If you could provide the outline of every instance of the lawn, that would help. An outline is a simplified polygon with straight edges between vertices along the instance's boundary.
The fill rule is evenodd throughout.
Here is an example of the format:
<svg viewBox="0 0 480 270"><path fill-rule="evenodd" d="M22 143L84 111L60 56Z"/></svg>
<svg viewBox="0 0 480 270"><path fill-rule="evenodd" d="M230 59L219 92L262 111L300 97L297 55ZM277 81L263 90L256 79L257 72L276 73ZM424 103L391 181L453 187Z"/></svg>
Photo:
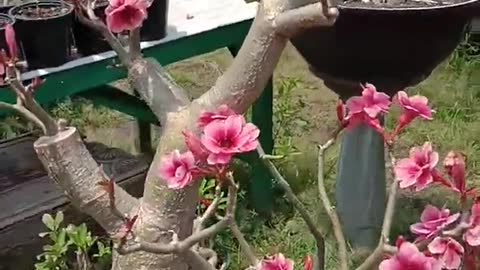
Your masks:
<svg viewBox="0 0 480 270"><path fill-rule="evenodd" d="M327 269L336 269L335 252L335 244L331 240L329 222L318 204L316 188L312 188L315 181L315 145L327 140L329 132L336 126L335 107L337 96L323 85L321 81L308 72L306 65L290 45L284 53L275 73L275 119L276 153L298 152L279 163L282 172L305 203L315 214L315 218L328 236L327 247ZM469 44L463 44L450 59L437 68L429 78L419 85L407 90L411 93L420 93L428 97L436 112L434 121L428 122L416 122L402 136L401 142L395 149L396 157L406 156L410 147L431 141L442 157L451 149L463 151L468 155L468 180L477 185L480 172L480 83L480 57L469 56L466 52L470 50ZM279 199L276 215L267 222L252 211L242 207L240 213L241 227L259 255L281 252L295 260L299 267L304 256L313 253L315 245L302 220L283 200ZM88 101L75 100L61 103L51 110L57 116L66 118L74 125L78 126L88 139L95 140L132 151L132 144L113 140L120 133L132 140L134 133L131 129L131 119L124 115L91 105ZM174 78L195 97L210 87L231 61L231 57L226 50L220 50L213 53L169 66L168 69ZM440 206L450 201L439 188L431 188L415 196L406 192L402 194L393 229L394 234L406 233L409 224L417 220L424 205L430 203ZM231 264L230 269L242 269L245 263L236 243L225 232L215 239L216 248L223 254L228 254ZM0 126L1 137L11 137L30 128L13 117L11 117ZM338 147L334 147L328 154L327 160L329 192L333 192ZM387 121L387 126L391 125L395 112ZM353 264L356 256L351 256Z"/></svg>

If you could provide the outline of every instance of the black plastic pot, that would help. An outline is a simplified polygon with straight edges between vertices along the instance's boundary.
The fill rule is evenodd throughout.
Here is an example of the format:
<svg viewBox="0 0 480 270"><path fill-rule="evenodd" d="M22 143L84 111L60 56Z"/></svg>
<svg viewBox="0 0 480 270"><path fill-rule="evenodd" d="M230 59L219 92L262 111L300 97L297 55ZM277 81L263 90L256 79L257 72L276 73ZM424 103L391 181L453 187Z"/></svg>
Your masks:
<svg viewBox="0 0 480 270"><path fill-rule="evenodd" d="M76 18L73 24L73 29L75 41L76 46L79 54L86 56L100 53L111 50L110 46L105 40L103 36L100 32L96 31L82 23ZM108 5L108 1L103 1L98 3L94 11L97 17L105 21L106 16L105 14L105 10Z"/></svg>
<svg viewBox="0 0 480 270"><path fill-rule="evenodd" d="M8 48L6 43L5 34L5 29L6 25L0 27L0 49L4 49L8 54ZM5 22L9 24L13 24L15 23L15 19L13 17L6 14L0 13L0 21Z"/></svg>
<svg viewBox="0 0 480 270"><path fill-rule="evenodd" d="M16 19L15 29L18 35L30 70L31 69L60 66L69 60L70 52L72 16L73 6L65 2L50 0L41 0L39 1L26 3L12 8L9 13ZM36 9L37 6L41 8L61 8L61 14L39 18L26 15L27 10Z"/></svg>
<svg viewBox="0 0 480 270"><path fill-rule="evenodd" d="M141 30L141 41L149 41L162 39L166 36L168 16L168 4L169 0L153 0L153 2L148 9L148 15L147 19L143 23Z"/></svg>
<svg viewBox="0 0 480 270"><path fill-rule="evenodd" d="M428 77L434 68L451 54L464 36L465 30L474 13L473 8L477 0L469 0L465 2L446 6L411 8L377 8L349 7L342 4L338 6L340 14L337 21L333 27L319 27L307 30L291 40L293 44L310 65L312 71L324 80L326 85L343 97L347 97L357 93L359 83L369 82L375 84L380 90L393 94L397 91L416 84Z"/></svg>

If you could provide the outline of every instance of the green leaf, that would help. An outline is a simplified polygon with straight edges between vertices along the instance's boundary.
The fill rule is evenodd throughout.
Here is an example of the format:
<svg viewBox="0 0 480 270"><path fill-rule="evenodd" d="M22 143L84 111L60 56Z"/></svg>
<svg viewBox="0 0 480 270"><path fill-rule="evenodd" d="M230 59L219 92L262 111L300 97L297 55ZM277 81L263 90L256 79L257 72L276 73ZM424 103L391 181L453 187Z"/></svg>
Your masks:
<svg viewBox="0 0 480 270"><path fill-rule="evenodd" d="M42 217L42 221L45 226L49 229L53 231L55 228L55 222L53 218L50 214L44 214Z"/></svg>
<svg viewBox="0 0 480 270"><path fill-rule="evenodd" d="M57 243L59 246L63 246L67 245L66 236L66 231L67 230L63 229L61 230L60 231L58 235L57 242Z"/></svg>
<svg viewBox="0 0 480 270"><path fill-rule="evenodd" d="M55 220L55 224L57 229L59 228L64 219L64 215L62 211L58 211L56 214Z"/></svg>
<svg viewBox="0 0 480 270"><path fill-rule="evenodd" d="M43 238L49 235L51 233L47 232L41 232L40 234L39 232L39 237Z"/></svg>

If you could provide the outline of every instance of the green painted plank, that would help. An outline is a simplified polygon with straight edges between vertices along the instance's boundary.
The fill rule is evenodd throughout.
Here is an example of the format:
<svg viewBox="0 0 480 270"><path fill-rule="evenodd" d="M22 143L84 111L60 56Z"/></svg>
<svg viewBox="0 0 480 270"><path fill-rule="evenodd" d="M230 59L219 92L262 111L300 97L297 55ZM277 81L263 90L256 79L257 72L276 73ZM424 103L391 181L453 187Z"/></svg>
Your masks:
<svg viewBox="0 0 480 270"><path fill-rule="evenodd" d="M221 27L214 30L190 36L155 46L144 50L146 56L156 58L161 64L165 65L198 55L213 51L220 48L227 47L233 44L237 44L242 42L248 31L251 24L251 20ZM124 69L108 67L112 64L112 59L107 59L102 61L51 74L39 90L36 95L37 100L42 104L49 103L62 98L86 91L125 77L126 73ZM14 96L5 86L0 89L0 101L14 102Z"/></svg>

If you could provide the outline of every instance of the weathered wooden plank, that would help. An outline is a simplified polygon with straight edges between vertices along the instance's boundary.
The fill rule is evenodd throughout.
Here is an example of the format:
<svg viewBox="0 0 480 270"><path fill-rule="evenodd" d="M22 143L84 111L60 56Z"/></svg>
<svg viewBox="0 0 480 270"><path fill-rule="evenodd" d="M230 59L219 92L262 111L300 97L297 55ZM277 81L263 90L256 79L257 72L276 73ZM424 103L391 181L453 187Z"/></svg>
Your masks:
<svg viewBox="0 0 480 270"><path fill-rule="evenodd" d="M53 213L59 210L64 211L66 223L74 223L87 222L98 233L102 232L101 228L86 216L72 207L61 191L46 174L36 156L33 149L33 142L37 138L29 134L16 139L0 142L0 270L16 270L31 269L35 256L39 253L44 242L37 235L44 230L41 218L44 213ZM143 183L149 162L142 157L135 157L121 150L110 148L98 143L91 142L86 144L96 161L103 166L106 172L133 195L139 197L143 190Z"/></svg>

